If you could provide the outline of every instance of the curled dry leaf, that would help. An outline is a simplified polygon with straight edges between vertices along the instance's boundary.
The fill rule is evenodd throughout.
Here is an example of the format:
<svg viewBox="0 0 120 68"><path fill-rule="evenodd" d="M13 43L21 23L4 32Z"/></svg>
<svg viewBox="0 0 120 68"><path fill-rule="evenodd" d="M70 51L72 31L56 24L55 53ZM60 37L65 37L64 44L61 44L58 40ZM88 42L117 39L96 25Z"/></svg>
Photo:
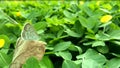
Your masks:
<svg viewBox="0 0 120 68"><path fill-rule="evenodd" d="M22 68L22 66L26 61L28 58L32 56L38 59L39 60L41 60L45 52L45 47L46 43L42 41L39 41L39 37L32 26L28 23L26 24L25 25L22 31L21 36L18 40L16 44L16 46L12 61L11 66L10 64L10 68Z"/></svg>

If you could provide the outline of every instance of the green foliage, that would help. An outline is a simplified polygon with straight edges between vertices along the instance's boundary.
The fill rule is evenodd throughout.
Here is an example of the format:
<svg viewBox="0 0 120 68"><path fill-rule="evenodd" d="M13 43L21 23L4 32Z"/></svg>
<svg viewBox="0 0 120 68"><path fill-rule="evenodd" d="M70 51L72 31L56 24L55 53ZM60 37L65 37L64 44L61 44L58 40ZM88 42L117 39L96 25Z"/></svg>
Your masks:
<svg viewBox="0 0 120 68"><path fill-rule="evenodd" d="M42 60L40 61L39 62L40 67L43 68L54 68L52 63L48 56L44 56Z"/></svg>
<svg viewBox="0 0 120 68"><path fill-rule="evenodd" d="M49 56L44 56L44 58L40 61L39 61L35 58L34 57L30 57L23 66L23 68L53 68L53 64L52 63L48 57Z"/></svg>
<svg viewBox="0 0 120 68"><path fill-rule="evenodd" d="M1 51L0 52L0 67L4 67L9 65L11 61L11 58L7 55Z"/></svg>
<svg viewBox="0 0 120 68"><path fill-rule="evenodd" d="M30 58L29 58L23 66L23 68L34 68L35 67L36 68L40 68L39 62L37 61L38 60L33 57L32 57Z"/></svg>
<svg viewBox="0 0 120 68"><path fill-rule="evenodd" d="M13 57L12 57L17 39L20 35L23 26L26 22L30 22L36 30L39 35L41 39L40 40L44 41L47 43L46 47L46 51L44 56L42 60L40 61L36 60L36 58L29 58L23 66L23 68L119 68L120 66L120 36L120 6L119 1L77 1L79 0L73 1L69 1L63 0L61 1L1 1L0 4L0 39L4 39L5 41L4 47L0 48L0 68L8 68L11 62ZM102 22L101 20L104 15L108 15L112 16L112 19L106 22ZM105 20L109 18L104 19Z"/></svg>
<svg viewBox="0 0 120 68"><path fill-rule="evenodd" d="M62 63L62 68L80 68L80 62L81 64L80 60L78 64L76 63L75 62L75 61L68 60L64 60L63 65Z"/></svg>
<svg viewBox="0 0 120 68"><path fill-rule="evenodd" d="M120 63L120 58L115 58L111 59L108 63L107 61L106 67L109 68L119 68L120 66L119 61Z"/></svg>
<svg viewBox="0 0 120 68"><path fill-rule="evenodd" d="M88 49L84 54L80 55L77 56L77 59L82 59L83 60L82 64L82 68L103 68L103 64L106 62L106 58L102 55L91 49Z"/></svg>

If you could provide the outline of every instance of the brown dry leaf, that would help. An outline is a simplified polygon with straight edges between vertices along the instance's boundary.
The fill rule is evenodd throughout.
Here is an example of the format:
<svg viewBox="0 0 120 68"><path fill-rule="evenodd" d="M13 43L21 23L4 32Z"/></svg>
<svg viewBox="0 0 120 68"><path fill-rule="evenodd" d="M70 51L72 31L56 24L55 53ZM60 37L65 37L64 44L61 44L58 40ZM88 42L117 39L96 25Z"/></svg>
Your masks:
<svg viewBox="0 0 120 68"><path fill-rule="evenodd" d="M41 60L45 52L45 47L46 43L42 41L37 40L39 39L39 37L32 26L28 23L26 24L25 25L21 34L21 36L18 40L16 44L15 52L14 53L12 62L10 66L10 68L22 68L22 66L26 61L28 58L32 56L38 59L39 60Z"/></svg>

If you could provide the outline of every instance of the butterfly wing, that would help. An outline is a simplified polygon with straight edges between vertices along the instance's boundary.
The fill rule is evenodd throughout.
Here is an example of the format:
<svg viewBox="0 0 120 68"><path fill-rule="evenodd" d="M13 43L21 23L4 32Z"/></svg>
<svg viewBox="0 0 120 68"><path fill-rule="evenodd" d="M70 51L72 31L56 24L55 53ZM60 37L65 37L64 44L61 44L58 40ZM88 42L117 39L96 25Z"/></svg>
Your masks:
<svg viewBox="0 0 120 68"><path fill-rule="evenodd" d="M26 23L23 29L21 34L21 38L25 40L39 40L39 37L35 30L30 23Z"/></svg>

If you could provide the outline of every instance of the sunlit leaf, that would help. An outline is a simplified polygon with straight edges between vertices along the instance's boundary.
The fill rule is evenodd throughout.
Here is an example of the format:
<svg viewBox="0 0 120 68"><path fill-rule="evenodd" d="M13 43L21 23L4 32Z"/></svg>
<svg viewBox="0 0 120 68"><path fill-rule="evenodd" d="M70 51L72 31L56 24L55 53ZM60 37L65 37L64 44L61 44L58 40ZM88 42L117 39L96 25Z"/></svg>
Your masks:
<svg viewBox="0 0 120 68"><path fill-rule="evenodd" d="M61 51L65 50L70 47L71 43L70 41L66 42L61 42L57 44L54 48L54 51Z"/></svg>
<svg viewBox="0 0 120 68"><path fill-rule="evenodd" d="M101 54L96 52L96 51L92 49L88 49L84 54L80 55L77 56L77 59L82 59L83 60L82 64L82 68L89 68L87 67L92 68L102 68L103 64L107 61L106 60L105 56Z"/></svg>
<svg viewBox="0 0 120 68"><path fill-rule="evenodd" d="M72 56L70 52L68 51L63 51L55 53L57 56L61 56L63 59L67 60L71 60L72 58Z"/></svg>
<svg viewBox="0 0 120 68"><path fill-rule="evenodd" d="M105 66L105 67L112 68L119 68L120 66L120 58L114 58L109 61L107 63Z"/></svg>
<svg viewBox="0 0 120 68"><path fill-rule="evenodd" d="M37 59L33 57L32 57L30 58L29 58L23 66L23 68L40 68L40 67L39 63Z"/></svg>
<svg viewBox="0 0 120 68"><path fill-rule="evenodd" d="M78 64L75 64L73 61L69 60L64 60L63 65L62 63L62 68L80 68L76 65Z"/></svg>

